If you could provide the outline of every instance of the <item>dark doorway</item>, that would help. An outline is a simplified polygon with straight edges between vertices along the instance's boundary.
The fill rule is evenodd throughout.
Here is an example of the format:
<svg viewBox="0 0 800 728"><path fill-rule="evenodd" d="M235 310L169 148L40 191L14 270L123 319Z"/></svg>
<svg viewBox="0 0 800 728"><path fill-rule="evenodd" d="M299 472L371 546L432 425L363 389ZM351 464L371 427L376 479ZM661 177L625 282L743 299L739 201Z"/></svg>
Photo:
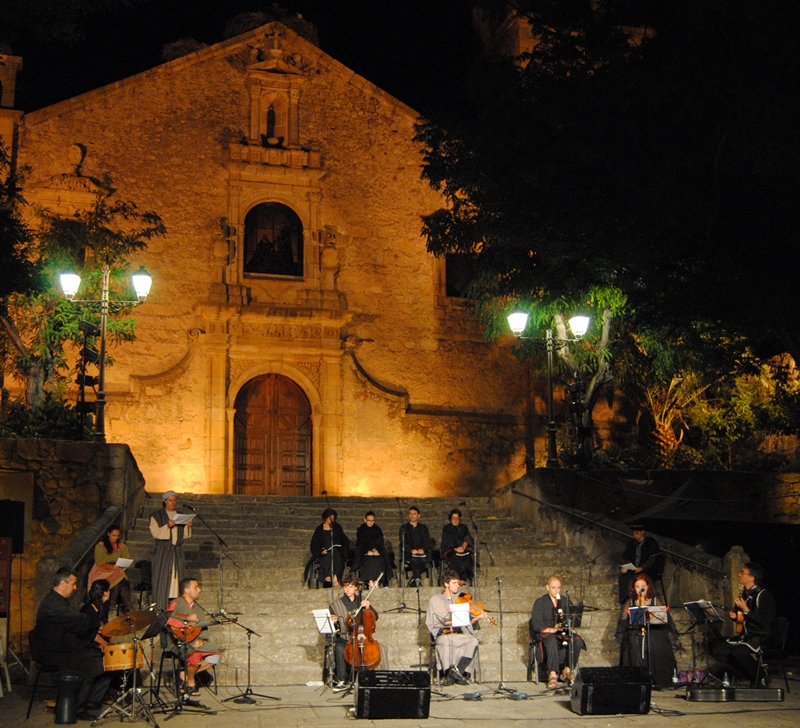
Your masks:
<svg viewBox="0 0 800 728"><path fill-rule="evenodd" d="M311 448L312 430L310 402L303 391L292 379L276 374L267 374L252 379L240 390L235 401L234 436L235 479L234 490L235 494L302 496L311 494Z"/></svg>

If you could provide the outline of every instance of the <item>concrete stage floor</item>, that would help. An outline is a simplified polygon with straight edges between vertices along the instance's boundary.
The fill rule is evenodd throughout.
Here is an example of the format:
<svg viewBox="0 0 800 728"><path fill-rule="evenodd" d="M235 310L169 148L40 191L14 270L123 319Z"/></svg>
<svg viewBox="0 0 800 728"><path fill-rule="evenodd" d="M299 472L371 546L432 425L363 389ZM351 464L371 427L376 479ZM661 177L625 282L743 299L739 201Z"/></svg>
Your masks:
<svg viewBox="0 0 800 728"><path fill-rule="evenodd" d="M314 726L326 728L351 724L389 728L396 726L456 727L498 725L548 725L569 728L585 725L617 728L639 726L646 728L695 728L751 728L756 725L774 728L796 728L800 723L800 681L791 676L790 685L793 692L785 696L784 702L743 702L715 703L686 701L683 690L652 692L651 711L645 715L579 715L571 711L569 696L566 691L553 693L531 683L509 683L508 686L529 694L526 700L515 700L484 694L482 701L466 701L463 694L498 687L494 685L443 688L444 697L432 693L428 719L355 719L353 694L342 697L320 687L302 685L253 687L255 692L278 697L280 701L260 699L257 705L238 705L232 702L223 703L222 699L242 692L237 688L221 687L219 696L205 688L198 700L217 714L184 713L170 717L158 713L154 716L158 726L167 725L171 728L262 728L266 726L297 727ZM30 719L24 720L31 688L23 684L12 684L13 691L0 698L0 727L41 728L54 725L54 713L47 711L42 700L55 697L53 687L40 688ZM119 718L108 717L98 725L112 726L120 724ZM785 687L781 678L773 680L772 687ZM146 726L147 722L142 718L132 723ZM92 726L90 722L78 721L77 726Z"/></svg>

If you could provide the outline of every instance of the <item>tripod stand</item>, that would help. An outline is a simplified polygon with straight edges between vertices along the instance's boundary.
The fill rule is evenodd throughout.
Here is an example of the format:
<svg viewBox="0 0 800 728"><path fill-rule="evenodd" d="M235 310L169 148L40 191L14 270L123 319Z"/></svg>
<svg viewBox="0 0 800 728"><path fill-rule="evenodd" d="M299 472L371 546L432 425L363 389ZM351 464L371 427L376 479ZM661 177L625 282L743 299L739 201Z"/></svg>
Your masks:
<svg viewBox="0 0 800 728"><path fill-rule="evenodd" d="M491 690L481 691L473 695L471 699L480 699L480 696L487 694L495 694L514 699L524 699L528 696L523 693L519 693L517 689L508 687L504 684L504 661L503 618L501 578L497 575L495 579L497 583L499 622L499 641L500 663L500 680L497 687Z"/></svg>
<svg viewBox="0 0 800 728"><path fill-rule="evenodd" d="M256 632L235 620L231 622L247 632L247 675L248 679L246 688L241 694L224 699L222 702L232 701L238 704L255 704L258 702L254 698L262 698L279 701L282 698L253 692L251 684L251 649L252 635L259 637L262 636Z"/></svg>

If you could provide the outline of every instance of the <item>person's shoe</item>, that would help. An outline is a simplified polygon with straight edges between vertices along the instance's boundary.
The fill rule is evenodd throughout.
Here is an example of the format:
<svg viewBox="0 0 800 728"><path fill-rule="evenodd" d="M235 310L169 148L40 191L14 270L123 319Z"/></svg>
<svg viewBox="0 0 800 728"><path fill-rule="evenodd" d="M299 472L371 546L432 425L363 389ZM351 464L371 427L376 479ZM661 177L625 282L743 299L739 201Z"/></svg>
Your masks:
<svg viewBox="0 0 800 728"><path fill-rule="evenodd" d="M457 667L452 667L450 670L449 675L455 683L462 685L469 685L469 680L459 671Z"/></svg>
<svg viewBox="0 0 800 728"><path fill-rule="evenodd" d="M454 678L451 675L449 671L442 677L440 685L443 687L448 687L454 684L455 682Z"/></svg>
<svg viewBox="0 0 800 728"><path fill-rule="evenodd" d="M556 690L558 687L558 677L554 675L549 677L547 684L547 690Z"/></svg>
<svg viewBox="0 0 800 728"><path fill-rule="evenodd" d="M338 693L346 691L349 687L347 681L336 681L332 689L333 693Z"/></svg>
<svg viewBox="0 0 800 728"><path fill-rule="evenodd" d="M98 719L98 713L84 709L78 712L77 712L75 716L77 720L93 722Z"/></svg>
<svg viewBox="0 0 800 728"><path fill-rule="evenodd" d="M759 679L757 687L760 688L768 688L772 680L771 676L765 666L762 670L762 677Z"/></svg>

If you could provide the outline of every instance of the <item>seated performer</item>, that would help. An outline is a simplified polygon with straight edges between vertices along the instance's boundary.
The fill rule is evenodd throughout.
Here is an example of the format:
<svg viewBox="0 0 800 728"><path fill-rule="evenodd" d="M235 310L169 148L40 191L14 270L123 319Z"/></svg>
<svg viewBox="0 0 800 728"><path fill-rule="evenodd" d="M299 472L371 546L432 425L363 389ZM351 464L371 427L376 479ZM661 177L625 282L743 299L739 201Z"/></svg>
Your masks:
<svg viewBox="0 0 800 728"><path fill-rule="evenodd" d="M385 546L384 537L381 529L376 523L376 518L373 511L368 511L365 515L363 524L357 529L356 538L355 561L352 569L357 572L361 581L367 583L370 589L380 586L377 582L380 576L383 584L388 584L392 577L392 571L390 561Z"/></svg>
<svg viewBox="0 0 800 728"><path fill-rule="evenodd" d="M671 615L667 611L667 623L658 623L650 618L648 627L638 616L631 618L631 608L659 606L660 602L654 595L654 586L652 580L645 574L640 574L630 586L628 600L622 607L615 637L620 646L620 667L645 667L650 670L654 685L660 689L670 687L677 667L674 651L677 634Z"/></svg>
<svg viewBox="0 0 800 728"><path fill-rule="evenodd" d="M469 625L462 627L452 627L452 605L456 603L461 586L459 573L452 571L446 571L443 576L444 589L442 593L432 596L429 602L426 615L426 625L435 643L437 669L445 673L444 684L449 685L456 683L464 685L469 683L473 663L478 647L478 641L474 634L475 630L479 628L479 621L487 616L485 612L471 618Z"/></svg>
<svg viewBox="0 0 800 728"><path fill-rule="evenodd" d="M192 623L202 622L201 616L198 610L203 611L197 602L202 590L196 579L188 577L182 579L180 583L181 596L169 605L170 616L166 624L171 630L179 645L185 643L187 650L185 661L186 667L184 693L194 696L200 695L196 680L197 674L204 672L220 662L220 649L208 642L208 631L204 627L195 637L193 633L197 628Z"/></svg>
<svg viewBox="0 0 800 728"><path fill-rule="evenodd" d="M354 573L349 572L342 577L343 595L330 606L333 621L337 626L337 635L334 647L335 673L334 692L341 692L348 688L352 672L351 667L345 660L345 649L351 636L351 629L347 622L347 616L361 607L372 612L377 620L379 615L367 599L362 600L361 594L356 594L358 587L358 579Z"/></svg>
<svg viewBox="0 0 800 728"><path fill-rule="evenodd" d="M621 568L621 573L618 582L618 596L620 605L628 599L630 586L633 580L641 573L647 574L650 578L654 578L654 567L660 562L661 552L659 545L655 539L646 535L644 527L638 524L634 524L630 526L632 533L632 538L627 545L622 556L623 565L631 564L635 567L631 569Z"/></svg>
<svg viewBox="0 0 800 728"><path fill-rule="evenodd" d="M573 645L572 664L569 659L569 643L570 635L565 632L565 622L568 611L571 612L572 606L567 595L561 595L561 580L556 576L551 576L546 583L547 593L538 598L533 604L529 627L531 638L536 642L535 649L541 650L539 662L544 662L548 672L547 688L554 691L558 686L559 673L564 680L569 680L578 662L580 650L586 649L584 640L577 634L572 634Z"/></svg>
<svg viewBox="0 0 800 728"><path fill-rule="evenodd" d="M459 509L452 509L448 515L449 523L443 527L441 542L441 554L448 570L457 572L462 582L469 581L473 571L474 541L467 526L461 523L462 514Z"/></svg>
<svg viewBox="0 0 800 728"><path fill-rule="evenodd" d="M341 526L336 522L337 512L327 507L322 514L322 523L317 526L312 536L310 548L313 557L319 559L320 565L320 574L324 587L338 586L343 572L350 547L350 543Z"/></svg>
<svg viewBox="0 0 800 728"><path fill-rule="evenodd" d="M713 657L723 664L723 669L731 669L734 674L747 679L753 684L757 676L758 658L761 650L768 642L776 620L776 604L773 596L763 585L764 571L760 564L748 561L738 574L738 582L743 588L742 594L735 600L735 609L730 611L729 615L732 620L742 619L742 633L716 645L712 651ZM769 677L765 675L757 687L768 687Z"/></svg>
<svg viewBox="0 0 800 728"><path fill-rule="evenodd" d="M115 565L119 558L132 559L126 543L121 542L121 528L116 522L107 528L100 541L96 545L94 551L95 564L89 573L87 587L90 591L95 579L103 579L108 581L111 586L110 598L104 603L104 612L106 617L119 604L124 605L124 611L129 613L135 610L130 591L130 586L124 569Z"/></svg>
<svg viewBox="0 0 800 728"><path fill-rule="evenodd" d="M413 504L408 511L408 522L402 525L399 532L399 542L401 550L401 561L400 570L404 569L406 565L410 566L412 573L412 578L409 585L413 587L422 585L421 575L426 569L430 558L433 545L427 526L420 522L420 510Z"/></svg>
<svg viewBox="0 0 800 728"><path fill-rule="evenodd" d="M104 671L102 651L91 646L101 625L99 612L78 612L67 602L77 589L77 576L69 567L62 567L56 573L53 580L53 588L43 599L38 609L33 638L36 646L34 657L40 663L58 665L60 675L71 675L81 677L82 681L76 695L76 717L82 720L93 720L97 718L95 711L100 707L109 685L109 680Z"/></svg>

